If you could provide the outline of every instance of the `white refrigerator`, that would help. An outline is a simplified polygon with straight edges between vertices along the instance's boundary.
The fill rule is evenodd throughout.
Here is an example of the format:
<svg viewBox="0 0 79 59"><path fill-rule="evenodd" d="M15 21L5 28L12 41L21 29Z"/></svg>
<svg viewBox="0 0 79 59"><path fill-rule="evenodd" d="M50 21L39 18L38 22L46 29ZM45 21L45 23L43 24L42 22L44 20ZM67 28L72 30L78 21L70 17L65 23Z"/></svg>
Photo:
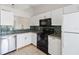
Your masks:
<svg viewBox="0 0 79 59"><path fill-rule="evenodd" d="M64 15L64 18L62 28L62 54L65 55L79 55L79 12L75 12L77 13L68 14Z"/></svg>

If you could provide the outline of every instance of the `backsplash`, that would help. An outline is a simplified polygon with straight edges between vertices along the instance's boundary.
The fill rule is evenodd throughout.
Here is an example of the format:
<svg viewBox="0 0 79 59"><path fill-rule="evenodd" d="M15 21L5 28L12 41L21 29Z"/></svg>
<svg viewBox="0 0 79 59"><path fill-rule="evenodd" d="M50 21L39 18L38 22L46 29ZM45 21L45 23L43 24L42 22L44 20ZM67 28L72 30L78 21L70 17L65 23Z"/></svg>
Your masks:
<svg viewBox="0 0 79 59"><path fill-rule="evenodd" d="M0 35L5 35L10 34L19 33L32 32L37 32L35 33L40 32L44 32L42 31L46 32L42 29L48 28L52 30L55 30L53 31L55 32L52 31L51 34L59 35L60 37L61 33L61 26L57 26L56 24L56 26L46 27L34 26L30 26L30 29L25 29L15 30L14 27L10 26L2 25L0 27ZM50 31L50 30L49 29L49 31Z"/></svg>
<svg viewBox="0 0 79 59"><path fill-rule="evenodd" d="M54 33L57 34L61 34L61 26L55 25L50 27L46 27L34 26L30 26L30 29L36 31L42 30L42 28L47 28L54 29Z"/></svg>
<svg viewBox="0 0 79 59"><path fill-rule="evenodd" d="M7 25L0 25L0 33L13 31L15 29L11 26Z"/></svg>
<svg viewBox="0 0 79 59"><path fill-rule="evenodd" d="M54 30L56 34L61 34L61 26L54 26Z"/></svg>

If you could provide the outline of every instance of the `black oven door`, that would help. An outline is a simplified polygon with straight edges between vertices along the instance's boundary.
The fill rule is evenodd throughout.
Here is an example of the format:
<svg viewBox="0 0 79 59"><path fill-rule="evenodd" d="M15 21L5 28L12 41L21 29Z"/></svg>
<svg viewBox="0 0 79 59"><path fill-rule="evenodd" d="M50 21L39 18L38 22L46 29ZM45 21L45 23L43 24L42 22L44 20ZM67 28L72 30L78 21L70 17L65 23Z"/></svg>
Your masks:
<svg viewBox="0 0 79 59"><path fill-rule="evenodd" d="M46 34L42 33L37 33L37 48L41 50L47 54L48 54L48 36Z"/></svg>

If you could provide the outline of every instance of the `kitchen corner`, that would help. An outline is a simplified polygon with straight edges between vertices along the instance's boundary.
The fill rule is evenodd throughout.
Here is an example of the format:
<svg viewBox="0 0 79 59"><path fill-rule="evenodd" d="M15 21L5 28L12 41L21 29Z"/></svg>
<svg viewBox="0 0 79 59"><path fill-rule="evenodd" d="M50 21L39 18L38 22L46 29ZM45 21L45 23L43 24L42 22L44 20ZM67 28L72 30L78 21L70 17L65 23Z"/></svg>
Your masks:
<svg viewBox="0 0 79 59"><path fill-rule="evenodd" d="M21 29L21 30L14 30L14 28L12 30L10 30L11 26L4 26L4 28L3 29L6 27L7 27L5 30L2 30L2 32L0 33L0 40L2 44L1 44L1 47L2 49L1 49L1 52L2 54L6 54L10 52L15 50L21 48L29 44L32 44L34 45L37 46L37 35L38 33L42 33L42 30L41 27L38 26L35 28L35 26L30 26L30 29ZM49 37L51 36L52 37L54 36L54 37L58 37L59 36L59 37L62 37L60 36L61 32L59 32L60 30L59 29L61 29L61 26L53 26L49 28L55 29L55 31L54 31L55 33L52 32L50 35L48 35L48 40L50 40L50 38ZM57 28L59 31L56 31ZM22 42L24 40L24 43ZM5 49L4 51L3 49ZM57 27L55 28L55 27ZM7 29L7 28L9 28ZM56 34L54 35L54 34ZM12 45L14 45L12 46ZM5 46L3 47L3 46ZM32 28L31 27L32 27ZM61 40L61 39L60 39ZM10 45L11 45L11 46ZM10 49L11 48L11 49Z"/></svg>

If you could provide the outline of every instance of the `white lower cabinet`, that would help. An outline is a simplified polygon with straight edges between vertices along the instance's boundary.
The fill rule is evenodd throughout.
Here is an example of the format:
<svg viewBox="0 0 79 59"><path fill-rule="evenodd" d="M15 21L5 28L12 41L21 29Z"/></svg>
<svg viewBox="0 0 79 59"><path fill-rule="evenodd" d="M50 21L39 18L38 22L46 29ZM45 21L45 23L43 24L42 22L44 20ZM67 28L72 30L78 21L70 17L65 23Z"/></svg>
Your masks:
<svg viewBox="0 0 79 59"><path fill-rule="evenodd" d="M0 54L3 54L8 53L8 46L9 48L8 43L8 39L6 38L1 38L1 46L0 51L1 49L0 53L1 52Z"/></svg>
<svg viewBox="0 0 79 59"><path fill-rule="evenodd" d="M60 55L61 53L61 47L60 38L52 36L48 36L48 50L49 54L56 55Z"/></svg>
<svg viewBox="0 0 79 59"><path fill-rule="evenodd" d="M30 33L25 33L21 34L17 34L17 48L21 48L29 44L31 44L31 37Z"/></svg>
<svg viewBox="0 0 79 59"><path fill-rule="evenodd" d="M25 37L25 41L26 45L31 44L32 43L31 38L31 33L26 33L24 39Z"/></svg>
<svg viewBox="0 0 79 59"><path fill-rule="evenodd" d="M4 54L12 51L15 50L15 39L14 35L8 35L10 36L5 36L1 37L1 46L0 50L1 54Z"/></svg>
<svg viewBox="0 0 79 59"><path fill-rule="evenodd" d="M17 48L19 48L23 47L23 42L24 38L23 34L17 34Z"/></svg>
<svg viewBox="0 0 79 59"><path fill-rule="evenodd" d="M33 45L37 46L37 34L35 33L24 33L20 34L17 34L17 49L20 48L21 48L32 43Z"/></svg>
<svg viewBox="0 0 79 59"><path fill-rule="evenodd" d="M36 33L32 33L31 40L32 40L32 44L36 46L37 46L37 34Z"/></svg>
<svg viewBox="0 0 79 59"><path fill-rule="evenodd" d="M15 50L16 49L15 42L15 36L14 35L10 35L8 40L9 44L8 46L9 46L8 50L10 51L8 52Z"/></svg>

